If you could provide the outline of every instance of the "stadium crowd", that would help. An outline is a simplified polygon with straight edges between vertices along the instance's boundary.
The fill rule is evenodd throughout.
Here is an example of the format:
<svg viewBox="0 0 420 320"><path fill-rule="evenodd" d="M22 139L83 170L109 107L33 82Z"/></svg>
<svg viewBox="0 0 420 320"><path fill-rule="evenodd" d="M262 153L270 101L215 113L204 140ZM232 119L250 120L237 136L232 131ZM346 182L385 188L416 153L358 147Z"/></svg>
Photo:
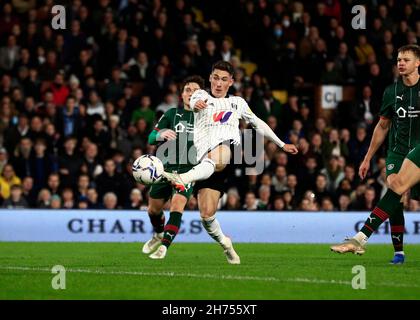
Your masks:
<svg viewBox="0 0 420 320"><path fill-rule="evenodd" d="M198 74L207 79L213 63L219 60L231 61L235 68L235 81L231 93L244 97L258 117L268 123L281 139L299 146L299 156L288 156L272 143L265 144L265 171L259 175L246 175L243 167L237 167L229 179L229 188L220 205L223 210L281 210L326 211L372 210L377 201L385 192L385 146L378 152L367 179L361 182L356 171L367 150L380 107L384 88L397 78L396 51L400 45L420 43L420 1L386 0L367 1L367 30L353 30L351 26L353 0L294 1L290 0L245 0L219 1L179 0L61 1L67 8L66 30L54 30L51 26L51 7L59 1L48 0L2 0L0 19L0 201L3 208L75 208L138 209L147 207L147 187L135 183L130 172L132 161L144 153L155 153L155 147L147 145L147 137L159 117L168 109L179 105L179 84L187 75ZM320 84L354 85L356 94L352 102L340 103L332 118L315 117L314 87ZM273 90L286 90L288 100L282 103L273 96ZM405 205L408 210L419 210L417 201L407 200ZM197 209L197 201L192 197L187 209Z"/></svg>

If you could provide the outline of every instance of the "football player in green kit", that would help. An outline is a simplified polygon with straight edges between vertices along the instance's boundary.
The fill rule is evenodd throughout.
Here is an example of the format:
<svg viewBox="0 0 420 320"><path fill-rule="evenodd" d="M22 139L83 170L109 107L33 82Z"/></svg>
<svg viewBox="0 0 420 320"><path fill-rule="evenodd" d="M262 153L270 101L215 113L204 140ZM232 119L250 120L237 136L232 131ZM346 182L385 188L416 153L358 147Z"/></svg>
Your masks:
<svg viewBox="0 0 420 320"><path fill-rule="evenodd" d="M149 144L157 144L162 141L167 141L169 147L168 149L170 154L165 154L165 158L169 161L164 162L165 170L171 172L183 173L191 169L196 163L189 162L197 159L193 154L194 150L193 130L194 126L194 115L189 106L189 102L192 95L196 90L204 88L204 79L198 76L190 76L184 80L181 86L181 92L183 108L173 108L164 113L149 136L148 140ZM177 190L169 181L163 181L152 185L150 190L148 212L150 220L154 230L153 237L144 244L142 252L149 255L151 259L161 259L165 258L168 248L178 232L181 222L182 214L187 203L193 191L193 187L191 185L182 191ZM169 199L171 199L170 208L170 217L165 226L165 216L163 210L164 206Z"/></svg>
<svg viewBox="0 0 420 320"><path fill-rule="evenodd" d="M391 189L405 158L420 142L420 85L418 69L420 65L420 47L416 45L406 45L398 49L397 67L401 77L393 84L387 87L384 93L379 121L375 128L369 149L359 169L359 176L364 179L369 169L371 159L389 133L389 143L386 161L387 182ZM364 246L371 235L379 226L384 221L389 218L391 227L391 235L395 253L391 264L404 264L405 257L403 249L404 222L403 203L398 202L391 210L375 209L371 214L360 231L353 237L341 244L330 247L332 251L343 253L350 252L362 255L365 251ZM420 195L420 184L412 183L411 188L411 196L417 199ZM385 195L379 204L385 199Z"/></svg>

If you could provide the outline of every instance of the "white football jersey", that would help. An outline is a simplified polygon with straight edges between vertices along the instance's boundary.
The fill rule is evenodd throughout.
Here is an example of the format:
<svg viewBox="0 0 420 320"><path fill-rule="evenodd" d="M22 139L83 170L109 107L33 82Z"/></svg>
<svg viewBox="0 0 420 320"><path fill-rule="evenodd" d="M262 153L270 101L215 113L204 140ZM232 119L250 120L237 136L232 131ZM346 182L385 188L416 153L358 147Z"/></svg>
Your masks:
<svg viewBox="0 0 420 320"><path fill-rule="evenodd" d="M197 150L197 160L200 161L205 154L222 142L232 140L234 144L240 144L241 138L239 127L239 119L243 119L248 123L255 124L256 117L249 107L247 103L242 97L232 96L225 98L217 98L213 97L204 90L195 91L190 100L190 107L194 110L196 102L200 100L207 101L207 108L194 113L194 144Z"/></svg>

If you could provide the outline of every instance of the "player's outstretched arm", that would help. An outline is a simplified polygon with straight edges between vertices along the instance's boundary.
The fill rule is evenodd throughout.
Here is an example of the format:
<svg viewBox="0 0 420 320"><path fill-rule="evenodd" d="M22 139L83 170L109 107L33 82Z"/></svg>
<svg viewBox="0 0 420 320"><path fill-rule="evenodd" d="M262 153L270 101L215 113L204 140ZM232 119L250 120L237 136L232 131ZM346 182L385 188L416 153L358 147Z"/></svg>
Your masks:
<svg viewBox="0 0 420 320"><path fill-rule="evenodd" d="M277 136L267 124L256 116L254 115L253 119L250 122L254 129L261 130L266 138L273 142L286 152L293 154L297 154L298 150L296 146L292 144L286 144L279 138Z"/></svg>

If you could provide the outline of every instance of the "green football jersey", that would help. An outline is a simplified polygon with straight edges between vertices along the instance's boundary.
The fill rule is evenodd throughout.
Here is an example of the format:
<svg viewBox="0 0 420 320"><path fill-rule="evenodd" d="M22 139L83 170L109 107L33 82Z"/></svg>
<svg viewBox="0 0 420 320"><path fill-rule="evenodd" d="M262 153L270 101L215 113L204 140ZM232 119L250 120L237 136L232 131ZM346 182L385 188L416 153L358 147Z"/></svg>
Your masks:
<svg viewBox="0 0 420 320"><path fill-rule="evenodd" d="M154 129L154 131L160 131L166 129L171 129L177 133L177 138L173 141L165 141L159 145L156 155L162 160L166 171L174 171L181 173L188 171L196 164L196 150L194 146L193 131L194 133L194 112L180 108L173 108L165 112L159 120Z"/></svg>
<svg viewBox="0 0 420 320"><path fill-rule="evenodd" d="M380 114L381 117L385 117L391 120L391 127L389 133L389 150L398 153L405 155L420 143L420 107L419 102L420 96L420 80L414 86L405 86L401 78L399 80L385 89Z"/></svg>

